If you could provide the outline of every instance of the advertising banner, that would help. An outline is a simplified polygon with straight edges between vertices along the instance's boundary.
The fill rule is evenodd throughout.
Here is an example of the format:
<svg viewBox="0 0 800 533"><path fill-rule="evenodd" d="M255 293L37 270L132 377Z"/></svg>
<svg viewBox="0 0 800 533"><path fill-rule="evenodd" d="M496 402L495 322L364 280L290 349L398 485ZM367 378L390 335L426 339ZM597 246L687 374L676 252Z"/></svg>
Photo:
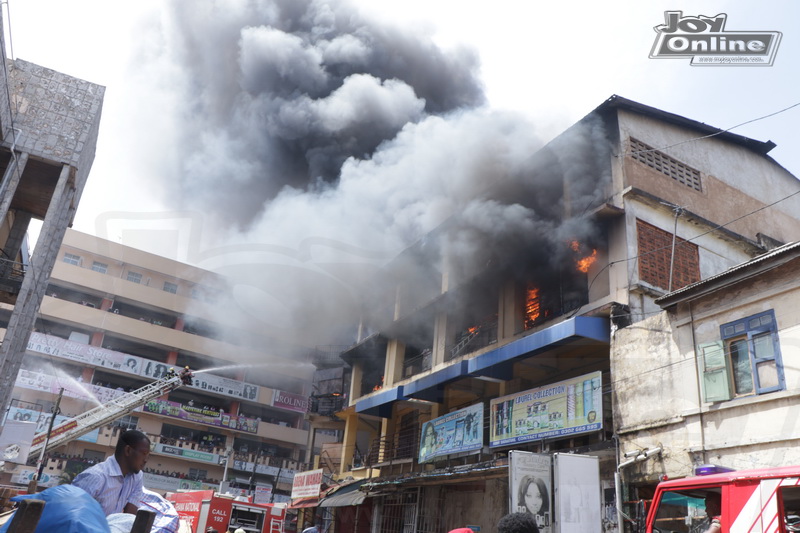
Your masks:
<svg viewBox="0 0 800 533"><path fill-rule="evenodd" d="M34 467L29 469L21 469L11 475L11 482L15 484L28 485L32 479L36 470ZM38 486L43 487L52 487L57 485L61 482L59 478L50 474L43 472L41 476L37 481Z"/></svg>
<svg viewBox="0 0 800 533"><path fill-rule="evenodd" d="M99 406L126 393L125 391L92 385L78 381L67 376L55 377L48 374L21 369L18 374L16 386L33 390L58 394L60 390L64 390L64 396L79 399L93 401Z"/></svg>
<svg viewBox="0 0 800 533"><path fill-rule="evenodd" d="M146 402L142 411L216 427L223 427L255 434L258 430L258 420L213 410L194 407L175 402L156 399Z"/></svg>
<svg viewBox="0 0 800 533"><path fill-rule="evenodd" d="M322 481L323 473L322 469L308 471L295 473L291 495L292 500L303 498L318 498Z"/></svg>
<svg viewBox="0 0 800 533"><path fill-rule="evenodd" d="M551 533L553 529L552 522L553 513L552 466L551 455L514 450L509 453L509 505L512 512L520 512L532 514L536 521L540 533Z"/></svg>
<svg viewBox="0 0 800 533"><path fill-rule="evenodd" d="M32 422L36 424L35 434L46 432L49 426L50 419L52 415L51 413L43 413L37 410L27 409L13 406L8 409L7 421L15 421ZM64 429L58 430L64 424L71 421L69 417L62 415L57 415L54 424L54 430L52 435L58 434L57 430L63 433ZM95 429L76 439L86 442L96 442L99 435L99 429ZM74 427L74 422L68 427Z"/></svg>
<svg viewBox="0 0 800 533"><path fill-rule="evenodd" d="M272 495L272 487L267 485L256 485L255 490L253 497L253 503L260 504L267 504L271 503Z"/></svg>
<svg viewBox="0 0 800 533"><path fill-rule="evenodd" d="M165 492L175 492L179 490L200 490L204 488L204 484L198 481L154 474L143 471L143 483L145 487L151 490L155 490Z"/></svg>
<svg viewBox="0 0 800 533"><path fill-rule="evenodd" d="M259 393L259 387L248 383L203 372L194 375L191 387L197 388L202 390L239 398L250 400L257 400Z"/></svg>
<svg viewBox="0 0 800 533"><path fill-rule="evenodd" d="M154 445L153 452L158 453L191 459L195 461L205 462L215 464L219 464L220 459L220 455L212 453L189 449L178 446L172 446L159 443Z"/></svg>
<svg viewBox="0 0 800 533"><path fill-rule="evenodd" d="M484 407L482 403L446 414L423 424L418 459L420 463L428 461L436 457L481 449L483 445L483 415Z"/></svg>
<svg viewBox="0 0 800 533"><path fill-rule="evenodd" d="M309 400L307 396L285 392L275 389L273 397L273 406L279 408L302 413L308 412L308 404Z"/></svg>
<svg viewBox="0 0 800 533"><path fill-rule="evenodd" d="M602 396L601 371L592 373L539 388L533 389L491 400L490 405L490 446L494 447L542 439L602 430Z"/></svg>
<svg viewBox="0 0 800 533"><path fill-rule="evenodd" d="M65 359L76 363L113 369L117 371L141 376L157 380L166 376L170 368L170 364L150 360L105 348L93 346L37 332L32 332L27 347L28 351ZM232 379L205 373L194 374L191 387L232 397L251 400L257 400L259 393L259 386ZM45 374L35 373L35 377L26 375L21 377L29 382L28 388L51 391L53 377Z"/></svg>

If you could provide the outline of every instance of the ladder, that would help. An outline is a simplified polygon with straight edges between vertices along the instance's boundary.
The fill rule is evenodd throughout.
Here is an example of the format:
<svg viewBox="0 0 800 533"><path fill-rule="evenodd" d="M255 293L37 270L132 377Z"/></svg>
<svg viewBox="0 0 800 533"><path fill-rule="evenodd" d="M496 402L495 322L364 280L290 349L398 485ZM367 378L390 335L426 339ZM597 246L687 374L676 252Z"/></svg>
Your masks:
<svg viewBox="0 0 800 533"><path fill-rule="evenodd" d="M122 395L104 404L90 410L53 428L45 452L55 448L119 418L139 407L148 401L168 393L183 385L192 384L192 375L188 367L179 374L172 372L163 378L134 391ZM40 452L45 443L47 431L35 434L30 451L31 455Z"/></svg>

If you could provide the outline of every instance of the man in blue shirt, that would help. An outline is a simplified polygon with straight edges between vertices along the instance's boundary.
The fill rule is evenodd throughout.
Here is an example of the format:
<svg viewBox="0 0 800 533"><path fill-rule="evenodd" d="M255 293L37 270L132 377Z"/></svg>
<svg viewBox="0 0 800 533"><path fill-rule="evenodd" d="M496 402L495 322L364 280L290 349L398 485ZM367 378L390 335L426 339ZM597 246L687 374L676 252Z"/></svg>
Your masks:
<svg viewBox="0 0 800 533"><path fill-rule="evenodd" d="M117 443L114 455L104 461L85 470L76 476L72 484L83 489L99 502L106 515L123 512L136 514L143 497L142 470L149 456L150 450L150 440L143 432L136 430L128 430L122 433Z"/></svg>

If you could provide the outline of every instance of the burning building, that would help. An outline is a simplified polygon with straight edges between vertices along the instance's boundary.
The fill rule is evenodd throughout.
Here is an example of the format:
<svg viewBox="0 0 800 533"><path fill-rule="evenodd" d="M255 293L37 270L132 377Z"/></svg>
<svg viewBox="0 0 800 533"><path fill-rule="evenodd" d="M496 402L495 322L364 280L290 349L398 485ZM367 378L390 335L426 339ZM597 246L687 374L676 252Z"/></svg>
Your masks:
<svg viewBox="0 0 800 533"><path fill-rule="evenodd" d="M385 267L382 295L387 299L362 319L362 337L341 356L353 369L348 405L338 414L345 422L340 475L364 478L359 509L368 511L355 526L350 512L337 514L337 527L368 532L366 522L385 532L402 531L403 519L413 515L415 531L433 532L459 522L490 528L509 510L509 454L513 451L535 452L546 458L563 452L596 457L603 498L586 504L595 509L614 505L613 474L616 464L613 391L615 380L609 357L615 331L642 320L658 308L655 299L761 253L773 243L798 239L798 197L773 205L776 200L800 189L797 179L766 155L774 145L737 135L614 95L531 157L519 176L494 182L480 201L470 204ZM555 521L570 518L550 513L541 523L547 532ZM319 503L330 511L342 504L334 496ZM755 178L765 186L746 186ZM614 516L604 516L608 528ZM568 507L562 500L555 510Z"/></svg>

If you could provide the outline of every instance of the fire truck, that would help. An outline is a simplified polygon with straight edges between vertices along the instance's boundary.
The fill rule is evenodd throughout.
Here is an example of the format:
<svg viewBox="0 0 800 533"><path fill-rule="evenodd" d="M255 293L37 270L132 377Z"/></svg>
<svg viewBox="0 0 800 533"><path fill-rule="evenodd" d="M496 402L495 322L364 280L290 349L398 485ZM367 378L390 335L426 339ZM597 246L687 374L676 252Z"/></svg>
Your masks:
<svg viewBox="0 0 800 533"><path fill-rule="evenodd" d="M192 384L193 373L186 367L178 373L171 369L166 376L139 389L122 395L106 403L77 416L57 426L53 427L48 441L46 431L35 435L30 450L31 455L41 452L42 448L46 446L46 451L67 443L95 429L111 422L123 416L149 401L165 394L181 386Z"/></svg>
<svg viewBox="0 0 800 533"><path fill-rule="evenodd" d="M284 533L284 522L286 515L286 504L258 504L247 501L240 501L229 496L222 496L212 490L202 490L173 493L167 493L166 498L173 503L180 517L182 522L190 526L192 533L204 533L208 527L213 527L220 532L231 531L240 528L249 533Z"/></svg>
<svg viewBox="0 0 800 533"><path fill-rule="evenodd" d="M661 482L657 487L644 526L645 533L705 533L713 520L719 521L722 533L788 533L797 531L800 513L800 466L793 466L736 471L711 465L705 465L697 468L694 477Z"/></svg>

